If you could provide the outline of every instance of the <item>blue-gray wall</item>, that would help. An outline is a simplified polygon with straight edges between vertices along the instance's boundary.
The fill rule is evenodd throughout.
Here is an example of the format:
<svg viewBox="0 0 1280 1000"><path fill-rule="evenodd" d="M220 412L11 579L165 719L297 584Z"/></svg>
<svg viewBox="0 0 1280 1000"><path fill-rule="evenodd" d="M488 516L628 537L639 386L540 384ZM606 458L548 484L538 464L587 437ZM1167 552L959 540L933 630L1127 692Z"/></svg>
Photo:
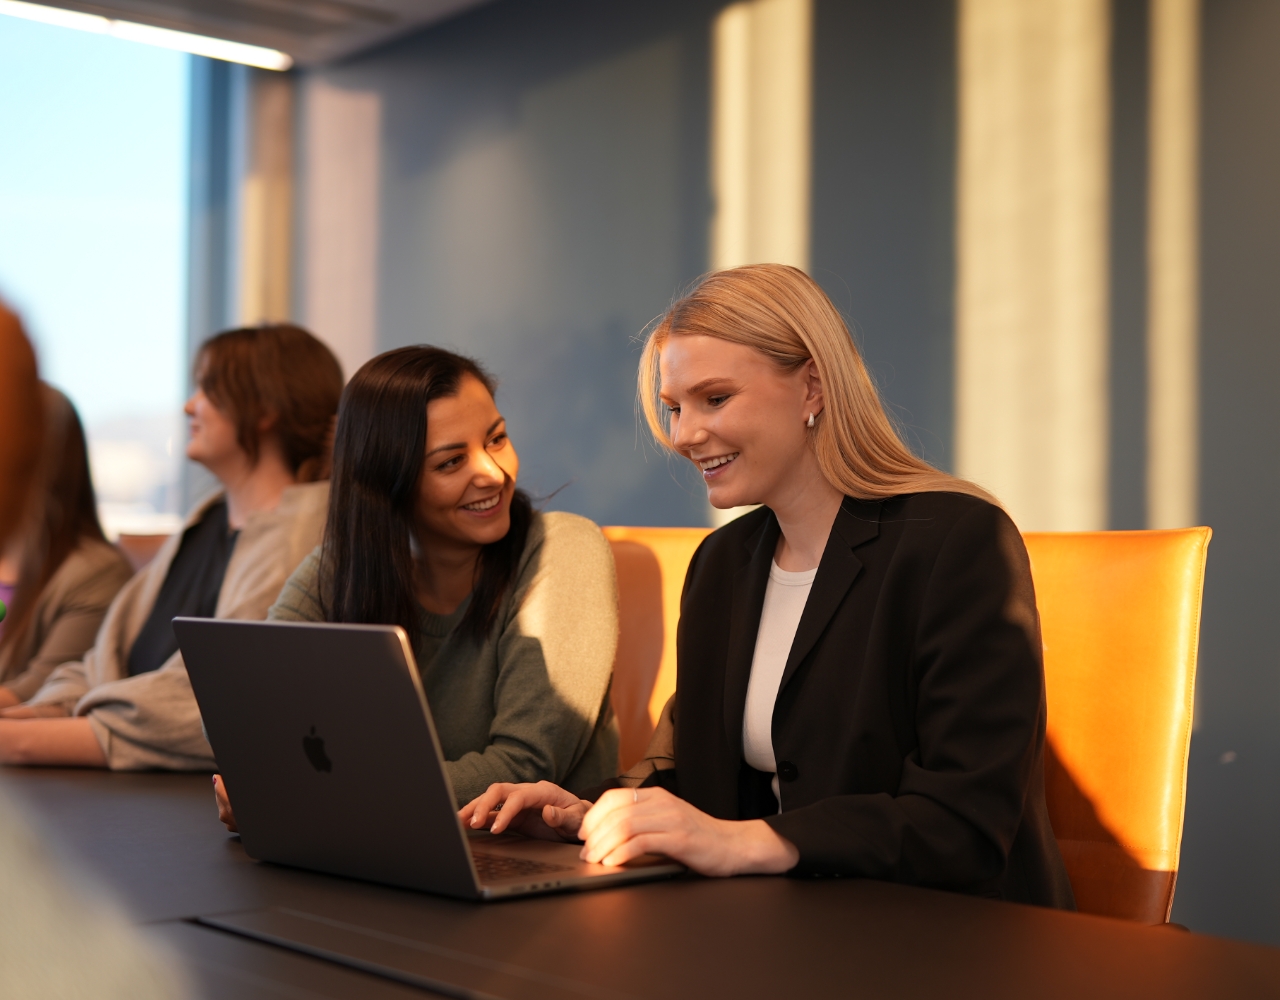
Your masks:
<svg viewBox="0 0 1280 1000"><path fill-rule="evenodd" d="M1280 429L1280 5L1270 0L1212 0L1204 5L1202 115L1201 518L1215 530L1209 553L1203 620L1199 682L1201 726L1193 739L1187 819L1175 917L1195 928L1280 945L1280 630L1280 451L1276 444Z"/></svg>
<svg viewBox="0 0 1280 1000"><path fill-rule="evenodd" d="M522 483L536 494L559 492L549 505L582 513L602 523L685 524L705 522L705 490L677 463L656 452L637 422L635 408L636 337L681 288L706 269L709 203L707 154L709 29L714 4L647 0L641 3L497 2L330 72L335 83L378 92L383 107L382 194L378 346L383 349L414 342L438 343L478 356L500 379L499 399L522 459Z"/></svg>
<svg viewBox="0 0 1280 1000"><path fill-rule="evenodd" d="M723 2L651 0L612 3L502 0L325 73L334 84L378 92L383 108L379 348L427 340L475 354L502 380L499 398L522 456L522 481L544 496L564 486L549 505L577 511L602 523L705 524L705 491L680 463L656 452L636 419L634 380L639 334L708 263L710 26ZM954 117L953 8L938 2L848 4L821 0L816 9L813 271L853 322L900 418L926 454L948 462L951 433L951 305Z"/></svg>
<svg viewBox="0 0 1280 1000"><path fill-rule="evenodd" d="M817 0L815 7L811 272L848 319L894 416L917 453L948 469L952 463L954 380L954 253L956 112L955 7L937 0Z"/></svg>
<svg viewBox="0 0 1280 1000"><path fill-rule="evenodd" d="M1110 376L1109 527L1113 529L1140 529L1146 527L1146 335L1147 151L1149 58L1148 0L1112 0L1112 17L1110 167Z"/></svg>

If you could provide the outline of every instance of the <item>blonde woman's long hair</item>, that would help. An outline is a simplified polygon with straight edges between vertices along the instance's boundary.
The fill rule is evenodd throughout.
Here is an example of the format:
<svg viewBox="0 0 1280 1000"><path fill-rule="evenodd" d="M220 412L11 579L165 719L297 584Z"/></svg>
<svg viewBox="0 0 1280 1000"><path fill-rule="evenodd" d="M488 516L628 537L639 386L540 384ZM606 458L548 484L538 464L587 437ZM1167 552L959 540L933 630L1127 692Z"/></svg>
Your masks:
<svg viewBox="0 0 1280 1000"><path fill-rule="evenodd" d="M664 345L671 336L703 335L753 348L768 357L781 372L791 373L813 360L824 390L825 408L817 416L809 438L824 477L845 495L861 499L879 499L918 492L951 492L974 496L993 503L999 502L980 486L938 470L912 453L895 429L841 315L815 281L796 267L776 264L756 264L714 272L678 301L658 320L647 337L640 360L638 389L642 410L658 443L673 451L668 416L660 399L659 359Z"/></svg>

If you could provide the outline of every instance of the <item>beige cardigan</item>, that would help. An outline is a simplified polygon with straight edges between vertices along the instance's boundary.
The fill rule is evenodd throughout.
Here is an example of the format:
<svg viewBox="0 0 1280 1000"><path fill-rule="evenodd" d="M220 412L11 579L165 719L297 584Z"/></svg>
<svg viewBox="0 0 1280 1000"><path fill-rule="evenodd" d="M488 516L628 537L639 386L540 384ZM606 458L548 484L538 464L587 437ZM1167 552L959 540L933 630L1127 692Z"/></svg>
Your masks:
<svg viewBox="0 0 1280 1000"><path fill-rule="evenodd" d="M93 646L95 637L112 601L134 573L130 565L117 548L99 540L85 539L65 559L38 596L33 618L20 644L7 646L0 653L0 683L22 702L37 692L56 666L80 658Z"/></svg>
<svg viewBox="0 0 1280 1000"><path fill-rule="evenodd" d="M215 765L180 652L173 655L160 669L130 677L126 657L150 613L183 536L179 531L166 542L153 561L127 584L110 607L93 647L81 661L66 663L53 672L31 703L61 705L71 714L87 716L112 770L166 769L177 770L212 770ZM252 515L241 530L224 577L216 608L216 618L261 621L298 562L320 542L327 509L328 483L313 483L287 488L277 509ZM191 512L183 529L197 522L220 494L208 498Z"/></svg>

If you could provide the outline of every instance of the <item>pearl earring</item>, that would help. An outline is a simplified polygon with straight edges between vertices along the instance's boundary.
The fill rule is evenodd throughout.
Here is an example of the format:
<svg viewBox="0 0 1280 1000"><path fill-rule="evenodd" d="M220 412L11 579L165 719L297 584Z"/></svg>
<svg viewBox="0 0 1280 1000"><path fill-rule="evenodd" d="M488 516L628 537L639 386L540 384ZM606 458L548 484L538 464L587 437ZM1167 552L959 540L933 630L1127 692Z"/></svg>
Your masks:
<svg viewBox="0 0 1280 1000"><path fill-rule="evenodd" d="M811 429L815 427L815 421L814 414L811 412L809 415L807 423L807 427Z"/></svg>

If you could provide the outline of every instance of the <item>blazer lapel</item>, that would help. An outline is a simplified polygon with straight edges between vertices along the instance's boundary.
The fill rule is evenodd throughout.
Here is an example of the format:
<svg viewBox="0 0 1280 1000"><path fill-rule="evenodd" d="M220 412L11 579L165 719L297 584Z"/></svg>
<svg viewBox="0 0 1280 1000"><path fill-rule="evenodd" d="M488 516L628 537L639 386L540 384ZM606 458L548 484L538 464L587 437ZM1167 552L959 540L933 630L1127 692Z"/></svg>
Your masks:
<svg viewBox="0 0 1280 1000"><path fill-rule="evenodd" d="M760 528L744 542L744 561L734 580L728 644L725 665L724 692L724 714L725 734L730 746L741 750L743 718L747 690L770 567L780 533L777 521L771 511Z"/></svg>
<svg viewBox="0 0 1280 1000"><path fill-rule="evenodd" d="M781 692L820 637L847 594L863 565L854 553L854 549L878 536L881 502L846 498L838 512L799 624L779 687ZM739 717L745 705L745 684L743 704L739 706Z"/></svg>

